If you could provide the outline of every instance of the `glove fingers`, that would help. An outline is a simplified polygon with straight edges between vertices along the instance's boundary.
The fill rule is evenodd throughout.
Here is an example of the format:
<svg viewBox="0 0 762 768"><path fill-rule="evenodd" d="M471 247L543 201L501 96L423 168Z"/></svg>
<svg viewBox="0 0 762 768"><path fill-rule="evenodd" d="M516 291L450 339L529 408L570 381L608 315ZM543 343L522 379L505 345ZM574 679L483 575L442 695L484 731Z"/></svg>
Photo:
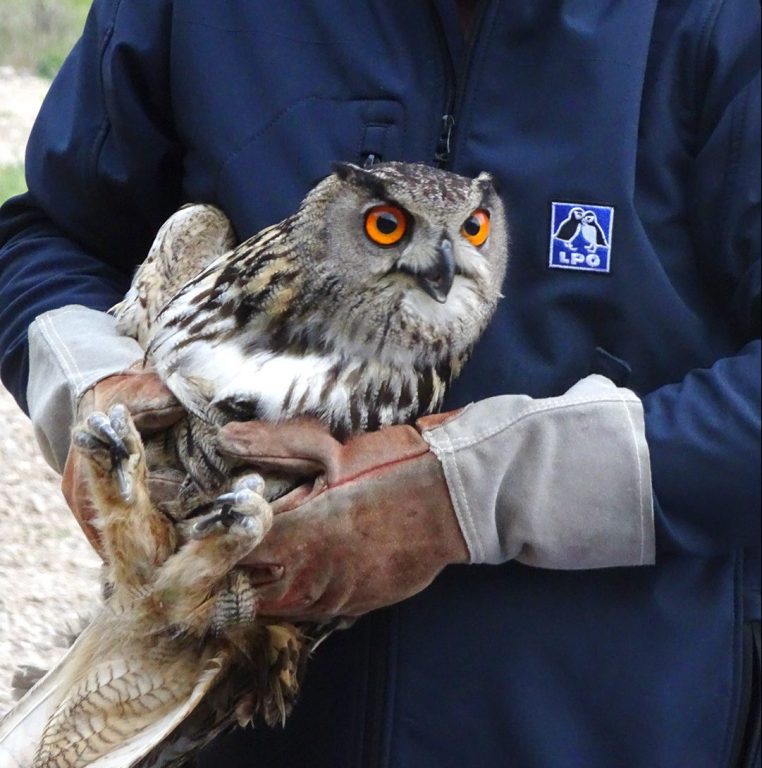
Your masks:
<svg viewBox="0 0 762 768"><path fill-rule="evenodd" d="M83 492L82 475L82 456L76 451L70 451L63 472L61 482L61 491L74 516L92 547L103 557L102 544L99 534L92 522L97 515L97 511L88 492Z"/></svg>
<svg viewBox="0 0 762 768"><path fill-rule="evenodd" d="M316 475L332 463L332 457L340 451L342 446L331 436L323 425L315 419L299 419L292 421L275 424L256 421L248 422L233 422L222 427L218 435L218 448L221 453L256 465L264 469L281 470L294 474Z"/></svg>
<svg viewBox="0 0 762 768"><path fill-rule="evenodd" d="M312 477L322 472L330 485L379 465L414 457L429 450L427 445L413 427L395 427L396 440L390 442L384 430L364 435L358 440L353 439L343 445L333 438L317 419L299 419L276 424L261 422L233 422L224 426L218 434L218 448L221 453L254 465L265 471L280 471Z"/></svg>
<svg viewBox="0 0 762 768"><path fill-rule="evenodd" d="M182 419L185 414L183 407L178 404L160 408L156 408L132 413L133 421L139 432L143 435L150 435L164 430L172 426Z"/></svg>
<svg viewBox="0 0 762 768"><path fill-rule="evenodd" d="M428 452L428 446L414 428L406 425L391 427L394 431L392 440L388 429L382 429L376 432L360 435L350 440L345 446L340 467L327 473L327 482L332 485L387 465L416 458Z"/></svg>
<svg viewBox="0 0 762 768"><path fill-rule="evenodd" d="M138 430L143 434L151 434L168 428L180 420L184 414L183 408L172 393L154 372L113 375L95 385L92 400L85 405L92 410L108 411L113 405L122 404L127 407Z"/></svg>
<svg viewBox="0 0 762 768"><path fill-rule="evenodd" d="M271 503L272 511L275 516L292 510L304 503L311 497L325 488L325 483L322 476L314 483L306 483L299 486L283 496L275 500Z"/></svg>

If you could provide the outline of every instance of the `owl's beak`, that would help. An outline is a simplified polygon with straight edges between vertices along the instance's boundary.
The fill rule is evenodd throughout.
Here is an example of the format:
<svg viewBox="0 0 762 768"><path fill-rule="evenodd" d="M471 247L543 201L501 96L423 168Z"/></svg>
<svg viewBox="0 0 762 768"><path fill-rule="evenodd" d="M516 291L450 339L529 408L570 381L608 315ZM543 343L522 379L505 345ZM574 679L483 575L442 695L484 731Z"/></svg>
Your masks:
<svg viewBox="0 0 762 768"><path fill-rule="evenodd" d="M445 236L436 250L436 258L432 264L424 270L416 273L416 277L421 288L438 303L445 303L453 284L455 273L455 265L452 242Z"/></svg>

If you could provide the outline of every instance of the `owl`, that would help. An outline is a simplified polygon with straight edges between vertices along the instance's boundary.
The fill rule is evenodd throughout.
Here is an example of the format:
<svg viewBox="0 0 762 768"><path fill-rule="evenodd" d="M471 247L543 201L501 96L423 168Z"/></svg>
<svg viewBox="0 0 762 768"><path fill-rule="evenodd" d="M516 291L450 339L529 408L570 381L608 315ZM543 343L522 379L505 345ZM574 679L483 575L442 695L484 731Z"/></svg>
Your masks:
<svg viewBox="0 0 762 768"><path fill-rule="evenodd" d="M165 253L176 253L177 225L170 219L124 302L114 309L121 332L136 338L147 349L146 357L191 415L176 443L183 450L182 462L202 489L213 489L230 474L213 449L213 427L231 420L264 419L275 421L309 414L322 420L339 439L355 432L411 421L440 407L448 381L457 375L493 311L499 296L507 258L507 235L503 207L488 173L471 179L421 165L385 162L367 170L346 163L314 188L294 215L260 232L231 251L221 253L191 280L183 273L169 278L183 260L196 266L199 258L185 260L187 237L179 238L183 257L167 259ZM209 206L194 206L179 213L181 233L194 221L194 237L225 246L233 236L224 215Z"/></svg>
<svg viewBox="0 0 762 768"><path fill-rule="evenodd" d="M384 162L367 169L344 163L312 189L294 214L234 247L232 228L223 213L206 204L183 208L164 225L125 299L113 310L122 333L136 337L146 351L146 359L189 412L170 440L175 460L187 473L185 491L173 507L160 509L150 501L146 484L146 450L124 408L94 414L75 430L74 443L86 458L109 566L111 590L105 607L59 665L31 691L0 729L0 768L4 747L12 755L27 722L33 725L36 757L8 765L57 766L174 766L221 731L262 715L267 722L283 721L295 699L307 655L333 627L266 622L256 618L256 591L235 563L263 540L272 519L266 499L280 494L288 480L257 475L226 462L214 449L215 429L232 420L316 417L340 440L358 432L409 422L440 407L449 381L458 374L497 304L507 261L508 237L503 207L488 173L472 179L420 165Z"/></svg>

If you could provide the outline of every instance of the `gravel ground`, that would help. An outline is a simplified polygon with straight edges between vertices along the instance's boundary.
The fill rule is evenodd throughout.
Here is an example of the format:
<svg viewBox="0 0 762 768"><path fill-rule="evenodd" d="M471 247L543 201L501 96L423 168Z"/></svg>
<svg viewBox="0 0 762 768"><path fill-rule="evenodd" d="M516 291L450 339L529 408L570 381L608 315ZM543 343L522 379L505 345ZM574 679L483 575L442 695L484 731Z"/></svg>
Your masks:
<svg viewBox="0 0 762 768"><path fill-rule="evenodd" d="M49 85L47 81L29 74L18 73L8 67L0 67L0 165L13 165L23 162L25 147L29 131Z"/></svg>
<svg viewBox="0 0 762 768"><path fill-rule="evenodd" d="M28 664L48 668L59 658L66 646L64 638L68 631L81 625L99 595L99 559L90 547L64 502L59 486L60 478L46 464L39 454L30 423L7 391L0 389L0 521L2 544L0 548L0 716L12 703L10 683L16 666Z"/></svg>
<svg viewBox="0 0 762 768"><path fill-rule="evenodd" d="M53 665L65 649L65 633L81 624L99 594L99 560L89 546L65 504L59 488L60 480L40 456L29 421L6 391L0 387L0 562L0 716L12 705L10 680L17 665L29 664L46 668ZM48 85L45 81L0 66L0 166L21 162L29 130Z"/></svg>

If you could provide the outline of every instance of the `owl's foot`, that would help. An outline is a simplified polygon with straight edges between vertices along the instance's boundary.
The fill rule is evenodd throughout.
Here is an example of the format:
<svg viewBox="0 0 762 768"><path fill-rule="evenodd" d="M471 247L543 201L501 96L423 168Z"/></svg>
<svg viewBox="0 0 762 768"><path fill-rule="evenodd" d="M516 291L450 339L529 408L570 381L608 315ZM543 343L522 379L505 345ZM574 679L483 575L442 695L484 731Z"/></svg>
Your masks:
<svg viewBox="0 0 762 768"><path fill-rule="evenodd" d="M263 487L262 477L249 475L237 481L232 490L212 502L211 510L178 523L183 543L159 570L152 590L155 602L160 605L168 623L202 637L209 631L220 632L224 627L251 620L255 606L252 588L243 576L236 576L233 585L231 573L237 563L264 539L272 524L272 511L269 504L257 490Z"/></svg>
<svg viewBox="0 0 762 768"><path fill-rule="evenodd" d="M269 527L271 515L269 508L263 497L265 483L261 475L255 473L244 476L237 480L230 492L218 496L211 504L211 511L188 521L187 537L196 539L205 537L215 530L219 531L239 526L249 534L261 538L265 532L265 526Z"/></svg>
<svg viewBox="0 0 762 768"><path fill-rule="evenodd" d="M139 459L142 454L140 439L132 424L127 408L122 405L114 405L107 414L99 411L92 412L83 423L73 433L73 444L103 473L108 474L113 472L117 482L119 493L124 502L128 503L134 498L135 484L135 466L138 462L130 462L130 457L135 456Z"/></svg>
<svg viewBox="0 0 762 768"><path fill-rule="evenodd" d="M113 587L113 593L118 599L129 602L149 584L156 569L175 549L175 535L173 525L152 503L148 492L145 456L141 439L126 407L116 404L107 413L93 412L73 432L73 444L85 459L82 480L89 486L87 493L96 512L92 523L100 532L104 557L109 567L108 581Z"/></svg>

